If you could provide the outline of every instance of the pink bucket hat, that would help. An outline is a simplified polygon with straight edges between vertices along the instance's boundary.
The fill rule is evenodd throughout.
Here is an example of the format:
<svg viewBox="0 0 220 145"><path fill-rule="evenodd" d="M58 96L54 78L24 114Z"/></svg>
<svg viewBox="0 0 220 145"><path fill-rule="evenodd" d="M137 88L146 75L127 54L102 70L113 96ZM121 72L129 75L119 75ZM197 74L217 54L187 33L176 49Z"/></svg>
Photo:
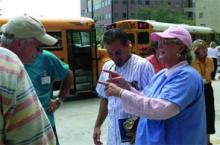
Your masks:
<svg viewBox="0 0 220 145"><path fill-rule="evenodd" d="M163 32L154 32L151 34L151 38L153 41L157 41L161 39L162 38L176 38L178 39L189 48L191 48L192 44L192 39L190 33L184 28L180 26L172 26L170 27Z"/></svg>

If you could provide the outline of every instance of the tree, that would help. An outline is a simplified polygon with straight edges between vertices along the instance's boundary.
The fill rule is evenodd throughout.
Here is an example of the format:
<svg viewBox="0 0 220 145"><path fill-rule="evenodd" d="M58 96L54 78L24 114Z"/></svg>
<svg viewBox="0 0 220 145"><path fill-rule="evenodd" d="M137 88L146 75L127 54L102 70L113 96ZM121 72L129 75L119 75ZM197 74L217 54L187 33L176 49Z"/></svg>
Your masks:
<svg viewBox="0 0 220 145"><path fill-rule="evenodd" d="M104 47L102 42L102 38L104 33L104 29L106 28L102 27L96 27L96 39L98 47L104 48L102 47Z"/></svg>
<svg viewBox="0 0 220 145"><path fill-rule="evenodd" d="M137 13L132 13L129 17L132 19L138 19L142 20L151 19L153 12L152 13L153 9L151 8L147 8L143 6L140 6L136 12Z"/></svg>
<svg viewBox="0 0 220 145"><path fill-rule="evenodd" d="M146 20L146 19L159 21L159 22L176 23L182 23L194 25L195 24L193 20L188 19L186 16L169 6L156 8L149 8L142 6L138 8L137 12L130 16L131 17L129 18L136 19Z"/></svg>

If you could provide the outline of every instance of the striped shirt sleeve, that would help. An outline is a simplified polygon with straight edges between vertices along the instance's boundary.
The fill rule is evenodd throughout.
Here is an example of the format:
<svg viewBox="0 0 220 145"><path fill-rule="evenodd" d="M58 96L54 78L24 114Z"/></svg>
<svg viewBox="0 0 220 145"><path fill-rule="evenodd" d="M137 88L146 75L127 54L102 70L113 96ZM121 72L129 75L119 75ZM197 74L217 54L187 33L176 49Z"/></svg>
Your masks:
<svg viewBox="0 0 220 145"><path fill-rule="evenodd" d="M8 144L15 145L13 144L22 145L40 145L38 144L47 145L55 145L55 138L53 133L52 128L45 113L42 108L32 84L25 70L23 65L17 57L17 56L10 52L4 49L0 48L0 68L1 74L0 79L1 77L0 88L0 103L1 108L0 123L0 144Z"/></svg>

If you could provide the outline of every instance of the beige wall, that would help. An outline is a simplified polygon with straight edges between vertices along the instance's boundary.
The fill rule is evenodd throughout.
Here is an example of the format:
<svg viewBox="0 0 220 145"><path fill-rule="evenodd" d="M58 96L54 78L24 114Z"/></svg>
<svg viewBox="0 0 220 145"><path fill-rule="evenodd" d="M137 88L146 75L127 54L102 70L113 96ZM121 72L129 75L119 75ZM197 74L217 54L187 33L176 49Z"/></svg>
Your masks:
<svg viewBox="0 0 220 145"><path fill-rule="evenodd" d="M200 25L207 26L212 28L218 33L220 33L220 0L194 0L195 4L195 13L196 25Z"/></svg>

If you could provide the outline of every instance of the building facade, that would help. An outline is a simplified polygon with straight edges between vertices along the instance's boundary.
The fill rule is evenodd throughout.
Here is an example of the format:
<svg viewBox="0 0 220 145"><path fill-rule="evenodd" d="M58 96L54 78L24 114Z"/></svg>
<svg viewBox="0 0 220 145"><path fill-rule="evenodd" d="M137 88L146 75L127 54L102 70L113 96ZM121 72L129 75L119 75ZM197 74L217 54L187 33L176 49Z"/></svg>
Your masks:
<svg viewBox="0 0 220 145"><path fill-rule="evenodd" d="M81 0L81 16L82 16L90 17L96 20L97 25L104 25L104 26L116 21L120 20L129 19L130 16L137 10L139 6L144 6L148 7L153 8L164 6L170 6L179 11L186 14L189 18L193 18L193 13L190 9L191 4L191 0Z"/></svg>
<svg viewBox="0 0 220 145"><path fill-rule="evenodd" d="M220 0L194 0L195 10L195 19L196 25L198 25L210 27L213 29L214 29L215 32L220 33L220 14L219 16L220 10Z"/></svg>

